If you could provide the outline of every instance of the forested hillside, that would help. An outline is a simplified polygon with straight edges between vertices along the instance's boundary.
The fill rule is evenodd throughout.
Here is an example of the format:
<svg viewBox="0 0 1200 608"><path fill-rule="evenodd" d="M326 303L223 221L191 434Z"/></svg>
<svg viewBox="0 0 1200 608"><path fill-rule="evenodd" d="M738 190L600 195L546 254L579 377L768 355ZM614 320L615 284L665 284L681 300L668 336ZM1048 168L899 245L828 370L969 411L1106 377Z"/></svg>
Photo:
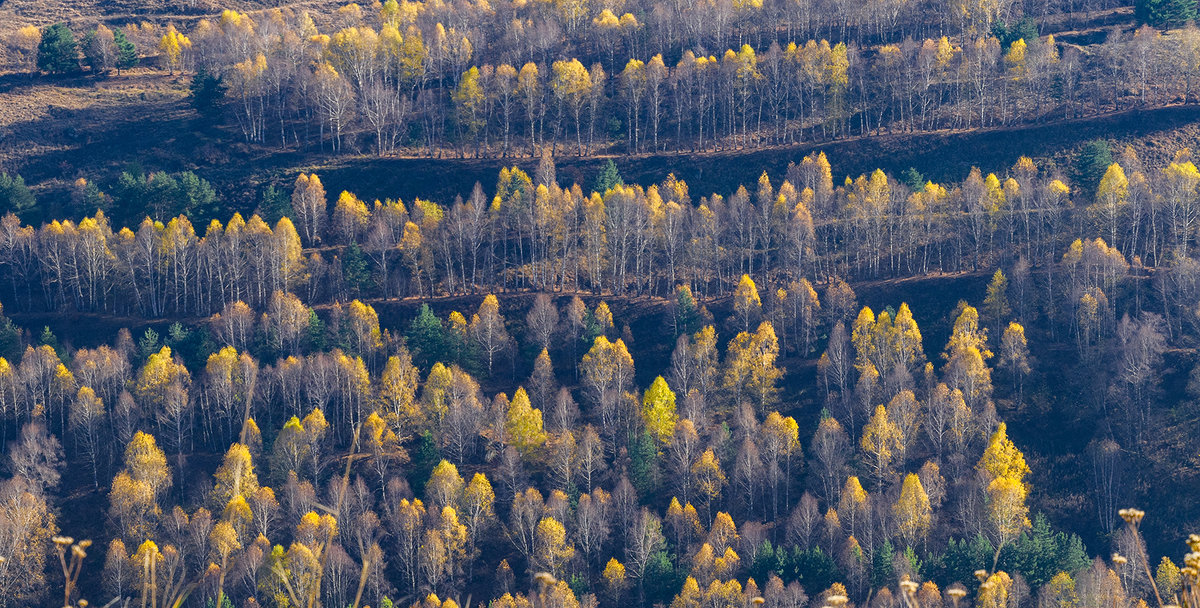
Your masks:
<svg viewBox="0 0 1200 608"><path fill-rule="evenodd" d="M217 18L187 19L174 26L148 21L114 29L102 24L75 34L84 65L96 76L136 65L136 57L120 55L115 35L167 71L194 73L195 104L211 120L224 112L245 142L328 151L473 155L531 155L543 145L582 155L612 147L627 152L742 149L892 132L1000 126L1092 115L1131 106L1192 102L1200 33L1185 24L1196 9L1144 16L1152 25L1130 27L1126 12L1076 13L1077 7L1040 6L1036 12L1011 4L961 0L935 10L921 2L823 6L808 0L686 3L589 2L429 3L392 1L374 7L352 4L326 12L308 12L303 4L256 12L225 11ZM8 47L14 64L68 73L82 64L74 54L55 66L38 52L39 30L31 26L8 33Z"/></svg>
<svg viewBox="0 0 1200 608"><path fill-rule="evenodd" d="M754 189L692 201L683 182L629 188L610 170L603 194L559 187L548 155L534 177L505 169L490 196L481 189L448 207L422 200L364 203L348 192L331 201L316 175L302 175L280 203L274 228L258 215L211 223L199 237L185 214L115 231L105 214L30 228L11 214L2 222L8 313L53 311L71 318L181 319L162 332L78 333L88 347L70 349L47 327L37 338L9 323L0 375L13 480L7 482L12 513L37 513L9 536L8 585L28 599L54 579L25 576L44 567L58 520L108 540L83 589L113 596L194 592L262 603L297 604L310 594L330 605L349 603L361 580L366 598L476 597L525 592L538 571L555 577L534 587L560 601L718 602L750 594L796 603L808 592L874 602L905 573L931 595L957 582L976 587L975 570L1016 597L1055 598L1054 576L1103 588L1109 565L1091 566L1082 539L1055 531L1030 502L1095 523L1069 526L1139 561L1111 564L1130 581L1105 593L1136 595L1149 555L1116 513L1126 502L1166 496L1146 485L1188 441L1163 445L1163 433L1189 433L1184 395L1160 389L1165 352L1195 339L1191 212L1200 176L1184 151L1168 167L1144 168L1130 152L1105 168L1092 205L1074 204L1070 188L1023 159L1005 180L973 172L959 185L910 188L880 172L834 187L823 156L806 157L777 188L765 174ZM1051 414L1082 407L1094 438L1072 464L1093 469L1066 487L1038 488L1001 418ZM903 301L873 312L845 281L997 269L944 318L945 347L929 343ZM54 514L54 487L78 483L94 523ZM382 325L376 307L415 301L472 303L440 315L427 306ZM1190 509L1173 504L1160 515L1194 522ZM1072 399L1053 383L1068 375L1082 392ZM173 569L164 582L149 577L158 558ZM1065 508L1054 503L1072 495L1085 503ZM63 479L63 459L80 465Z"/></svg>
<svg viewBox="0 0 1200 608"><path fill-rule="evenodd" d="M1200 418L1200 172L1193 157L1200 45L1194 1L1078 2L760 0L482 0L362 3L91 2L77 5L0 2L0 164L0 606L604 608L1159 608L1200 606Z"/></svg>

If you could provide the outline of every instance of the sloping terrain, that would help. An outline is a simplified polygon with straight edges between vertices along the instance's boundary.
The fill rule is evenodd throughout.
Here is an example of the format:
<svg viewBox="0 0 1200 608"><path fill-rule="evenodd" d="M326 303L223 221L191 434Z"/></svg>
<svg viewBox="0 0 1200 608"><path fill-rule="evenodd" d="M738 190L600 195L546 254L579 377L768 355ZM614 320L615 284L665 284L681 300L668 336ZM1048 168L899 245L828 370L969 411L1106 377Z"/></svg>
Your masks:
<svg viewBox="0 0 1200 608"><path fill-rule="evenodd" d="M469 193L476 180L489 190L502 166L518 165L531 171L537 160L526 157L473 159L410 157L379 158L368 153L331 156L315 149L300 151L242 144L235 127L205 124L188 104L187 78L173 78L152 69L139 69L99 81L85 75L62 79L16 75L0 76L0 138L0 169L22 174L52 210L78 176L110 184L130 162L138 162L145 170L192 170L215 185L228 209L252 210L257 193L265 183L289 184L300 171L318 171L330 191L353 190L364 198L421 197L445 202ZM727 194L742 184L754 184L762 171L781 179L788 165L816 149L827 152L836 180L881 168L896 175L911 166L935 181L959 181L976 165L986 171L1005 172L1024 154L1070 178L1076 150L1092 138L1110 139L1116 151L1131 144L1146 163L1155 164L1200 140L1200 106L1186 105L1147 109L1135 108L1099 116L1047 124L982 130L882 134L823 143L742 151L694 154L686 152L612 157L627 182L645 184L661 182L670 172L687 182L695 198L715 192ZM576 158L565 150L556 158L560 181L590 187L607 157Z"/></svg>
<svg viewBox="0 0 1200 608"><path fill-rule="evenodd" d="M0 3L0 16L8 23L43 25L59 21L67 21L73 23L105 22L122 24L127 22L179 20L183 21L217 13L225 9L250 11L291 6L319 6L333 4L327 0L165 0L81 0L68 2L59 0L6 0Z"/></svg>

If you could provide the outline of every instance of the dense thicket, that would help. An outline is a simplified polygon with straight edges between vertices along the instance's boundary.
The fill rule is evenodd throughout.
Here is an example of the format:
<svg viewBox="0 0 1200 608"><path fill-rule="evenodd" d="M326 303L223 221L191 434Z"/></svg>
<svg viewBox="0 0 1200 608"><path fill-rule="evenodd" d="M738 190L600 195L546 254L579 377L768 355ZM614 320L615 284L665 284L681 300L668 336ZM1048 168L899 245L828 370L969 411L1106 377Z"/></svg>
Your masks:
<svg viewBox="0 0 1200 608"><path fill-rule="evenodd" d="M714 2L602 7L579 2L454 6L391 1L375 11L349 8L323 18L324 33L307 14L279 12L254 17L233 12L195 27L178 61L226 79L231 111L247 140L342 150L346 144L383 153L404 149L431 152L446 148L476 155L535 154L539 146L567 147L579 155L621 141L626 152L747 148L883 132L991 126L1086 115L1134 104L1190 103L1200 33L1191 26L1164 35L1148 26L1131 33L1115 28L1102 46L1061 45L1025 22L1014 28L1020 9L1013 4L960 2L933 13L917 1L821 8L801 1L771 4Z"/></svg>
<svg viewBox="0 0 1200 608"><path fill-rule="evenodd" d="M1186 148L1156 167L1098 140L1085 147L1073 172L1024 158L999 175L972 170L957 184L933 184L911 169L898 178L878 171L837 182L823 153L728 193L701 196L672 175L657 185L626 185L611 163L592 187L559 183L553 155L749 148L897 131L992 127L1086 115L1137 104L1191 103L1200 44L1190 1L1138 2L1138 19L1173 31L1115 26L1100 44L1054 40L1103 4L804 0L389 2L311 14L292 8L203 19L185 30L151 24L73 32L64 24L13 34L25 68L56 74L130 69L152 48L171 75L186 73L201 122L234 124L249 143L349 152L541 156L533 176L515 167L456 201L363 201L351 192L328 193L315 173L264 191L256 213L209 220L230 206L198 175L128 168L112 186L80 178L61 208L75 216L38 223L42 210L21 177L0 172L0 300L12 317L151 323L167 331L120 331L82 349L46 328L35 336L0 314L0 606L81 605L80 599L152 606L503 608L583 607L768 608L1136 608L1199 604L1200 537L1179 566L1142 538L1142 512L1122 507L1158 498L1159 521L1187 525L1196 519L1185 485L1192 477L1200 369L1188 360L1200 336L1200 173ZM978 283L931 332L902 300L863 307L854 290L950 274ZM1080 454L1038 454L1024 425L1070 427ZM1179 540L1159 522L1154 541ZM387 314L425 302L416 315Z"/></svg>
<svg viewBox="0 0 1200 608"><path fill-rule="evenodd" d="M95 72L131 66L133 47L159 51L160 64L173 72L190 71L225 88L224 116L251 142L334 151L483 155L536 155L540 147L565 148L579 155L606 148L635 152L750 148L887 132L999 126L1090 115L1130 106L1193 102L1193 75L1200 65L1200 34L1171 3L1142 3L1140 19L1171 31L1115 25L1101 43L1059 43L1051 32L1069 33L1079 14L1047 20L1052 13L1108 7L957 0L945 4L904 0L876 3L817 2L813 0L657 2L575 0L489 3L389 2L372 6L349 5L324 15L289 8L251 14L228 11L185 32L150 24L113 31L101 26L87 34L83 52ZM71 32L62 24L44 30L39 66L57 73L79 64ZM20 34L10 43L21 52L28 34ZM197 105L213 111L211 99Z"/></svg>
<svg viewBox="0 0 1200 608"><path fill-rule="evenodd" d="M96 488L107 517L92 532L105 558L86 561L93 574L65 593L140 601L289 606L405 603L446 608L463 601L501 607L529 603L738 607L759 597L773 605L952 605L967 595L979 606L1050 605L1109 608L1192 588L1172 561L1152 562L1136 523L1121 528L1118 512L1178 449L1157 443L1189 404L1163 400L1161 366L1168 345L1191 345L1196 336L1195 262L1189 258L1200 175L1184 153L1153 171L1127 151L1102 171L1091 204L1024 158L1006 179L974 173L952 190L930 183L913 192L880 172L834 187L823 156L807 157L776 190L764 175L755 191L691 201L680 181L642 190L607 174L604 194L559 188L548 156L534 178L506 169L490 203L481 191L446 208L429 201L365 203L344 192L330 210L318 176L301 175L274 229L257 216L213 224L198 238L185 215L114 232L103 215L28 228L11 214L1 222L5 275L15 306L173 317L211 316L202 322L71 352L47 329L37 339L0 322L0 431L12 476L0 484L0 578L13 605L38 601L58 585L47 570L57 546L72 577L72 540L51 544L64 462ZM1031 470L996 408L1045 407L1050 349L1070 348L1083 406L1098 422L1086 458L1094 470L1087 497L1115 557L1092 562L1080 539L1057 531L1030 510ZM976 307L960 303L941 356L932 356L909 306L867 309L841 276L869 278L999 266ZM608 298L665 298L661 334L676 341L668 364L637 374L628 322L587 290ZM489 294L471 311L438 316L426 306L407 327L383 327L372 303L395 297L502 290L544 292L518 310ZM800 361L816 358L816 387L803 383ZM215 473L193 457L224 453Z"/></svg>
<svg viewBox="0 0 1200 608"><path fill-rule="evenodd" d="M1019 597L1052 578L1082 572L1090 563L1079 539L1054 532L1042 517L1030 523L1028 467L994 412L985 330L975 308L963 305L939 370L925 358L921 335L909 309L859 312L849 332L836 316L827 352L821 359L828 404L805 451L796 419L781 414L780 341L752 280L743 275L731 324L741 328L722 350L705 311L681 288L675 315L679 337L670 365L643 392L634 382L634 362L605 302L590 309L575 297L562 310L545 294L529 310L522 339L538 353L531 377L511 394L485 395L467 368L486 378L512 342L494 296L487 296L469 322L456 311L444 322L425 309L410 329L407 344L380 328L374 309L355 300L323 326L299 305L300 338L264 315L261 326L242 303L211 321L211 345L198 345L177 325L165 340L149 331L135 344L126 331L110 346L60 353L48 331L12 365L0 358L0 413L22 430L6 447L13 477L3 482L8 519L0 519L6 604L36 601L48 586L42 575L56 530L51 501L67 454L107 496L102 578L75 590L91 597L134 597L164 606L191 594L190 600L294 607L313 596L328 606L347 605L354 596L388 605L387 595L446 606L438 597L475 597L495 607L532 601L519 593L531 586L562 606L620 603L733 606L758 596L794 607L808 603L806 592L865 601L904 580L926 579L924 594L970 579L976 569L996 570L997 584ZM250 354L265 335L293 353L264 366ZM210 482L187 458L206 450L226 453ZM1004 365L1025 362L1024 341L1010 350L1014 322L1005 333ZM571 366L554 366L550 357L568 356L580 344L591 346ZM805 332L822 326L814 293ZM1108 569L1081 574L1080 585L1101 584Z"/></svg>
<svg viewBox="0 0 1200 608"><path fill-rule="evenodd" d="M241 300L259 312L270 306L276 292L296 293L311 305L362 299L528 290L667 297L682 283L704 299L734 294L742 274L770 286L916 275L997 267L1056 268L1068 263L1071 287L1112 289L1129 270L1141 278L1153 275L1162 298L1156 309L1175 326L1190 318L1192 259L1200 215L1197 199L1200 175L1185 149L1164 167L1146 167L1128 148L1110 165L1084 163L1075 190L1061 173L1040 171L1030 158L1022 158L1003 177L974 170L958 185L938 185L910 173L903 184L879 170L835 185L825 155L816 153L791 166L778 186L765 173L753 188L695 199L675 177L647 188L616 183L606 191L587 194L577 185L562 189L556 181L553 161L545 156L533 178L517 168L503 170L492 195L477 185L468 198L445 204L424 200L364 202L351 193L327 194L317 175L300 175L290 195L273 190L258 214L196 228L180 208L199 216L216 205L211 187L191 174L121 178L117 207L149 207L150 217L123 229L112 225L102 211L77 222L66 220L28 227L11 213L0 221L0 272L11 310L94 311L144 316L211 315ZM76 184L78 201L110 206L114 200L83 179ZM273 228L262 217L278 217Z"/></svg>

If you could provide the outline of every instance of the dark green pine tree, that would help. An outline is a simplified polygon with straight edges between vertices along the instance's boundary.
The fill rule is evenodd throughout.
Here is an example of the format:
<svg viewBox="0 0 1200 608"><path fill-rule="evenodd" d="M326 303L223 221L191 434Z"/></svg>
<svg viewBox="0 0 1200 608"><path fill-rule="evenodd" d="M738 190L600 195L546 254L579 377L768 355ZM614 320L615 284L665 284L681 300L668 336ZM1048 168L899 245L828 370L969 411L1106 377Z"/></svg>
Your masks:
<svg viewBox="0 0 1200 608"><path fill-rule="evenodd" d="M675 313L674 317L677 336L684 334L690 335L698 331L699 311L693 294L688 286L680 286L676 291Z"/></svg>
<svg viewBox="0 0 1200 608"><path fill-rule="evenodd" d="M602 194L618 186L624 184L623 180L614 162L610 158L604 166L597 178L595 191Z"/></svg>
<svg viewBox="0 0 1200 608"><path fill-rule="evenodd" d="M831 557L820 548L815 546L803 551L799 546L794 546L792 554L788 562L785 580L796 580L807 589L826 589L840 578L836 565Z"/></svg>
<svg viewBox="0 0 1200 608"><path fill-rule="evenodd" d="M61 345L57 337L52 330L48 326L44 326L43 330L39 337L39 343L42 345L49 346L55 351L59 358L65 360L65 351Z"/></svg>
<svg viewBox="0 0 1200 608"><path fill-rule="evenodd" d="M871 575L872 587L879 588L890 585L894 578L894 566L893 561L895 553L894 548L890 540L884 543L882 547L875 551L872 560L872 570Z"/></svg>
<svg viewBox="0 0 1200 608"><path fill-rule="evenodd" d="M631 437L629 442L630 470L631 481L640 495L645 496L655 495L658 491L660 478L658 464L658 450L649 432L644 430Z"/></svg>
<svg viewBox="0 0 1200 608"><path fill-rule="evenodd" d="M38 48L37 65L39 70L50 73L59 74L74 72L80 69L78 46L73 33L64 23L57 23L43 30L41 40Z"/></svg>
<svg viewBox="0 0 1200 608"><path fill-rule="evenodd" d="M27 186L24 180L20 175L12 176L6 173L0 173L0 214L11 212L21 215L35 207L37 202L32 192Z"/></svg>
<svg viewBox="0 0 1200 608"><path fill-rule="evenodd" d="M771 574L785 575L786 560L788 555L786 548L782 547L776 549L769 540L764 540L750 568L750 574L756 581L767 580Z"/></svg>
<svg viewBox="0 0 1200 608"><path fill-rule="evenodd" d="M955 582L961 582L974 590L979 584L973 573L978 570L990 568L995 549L991 542L980 533L969 540L951 538L944 553L937 558L936 572L933 579L944 587Z"/></svg>
<svg viewBox="0 0 1200 608"><path fill-rule="evenodd" d="M447 360L447 338L445 329L441 320L430 308L427 304L423 304L418 316L411 323L407 335L408 345L414 361L422 370L429 370L435 362Z"/></svg>
<svg viewBox="0 0 1200 608"><path fill-rule="evenodd" d="M992 29L992 34L999 40L1002 47L1007 48L1014 42L1018 40L1032 41L1038 37L1038 31L1036 23L1031 17L1026 16L1015 23L1009 24L999 20L994 23Z"/></svg>
<svg viewBox="0 0 1200 608"><path fill-rule="evenodd" d="M0 356L9 361L18 360L22 351L22 344L21 342L22 332L21 328L14 324L10 318L0 312Z"/></svg>
<svg viewBox="0 0 1200 608"><path fill-rule="evenodd" d="M220 78L213 75L201 66L193 77L190 86L191 97L189 102L201 117L205 119L201 124L208 125L215 123L221 112L221 103L224 98L226 88L222 83Z"/></svg>
<svg viewBox="0 0 1200 608"><path fill-rule="evenodd" d="M153 218L158 221L167 222L179 212L180 199L178 182L176 178L164 171L157 171L146 177L144 194Z"/></svg>
<svg viewBox="0 0 1200 608"><path fill-rule="evenodd" d="M175 215L184 214L195 220L202 220L211 219L217 215L217 195L209 182L199 177L189 170L176 175L176 191Z"/></svg>
<svg viewBox="0 0 1200 608"><path fill-rule="evenodd" d="M1044 514L1038 513L1034 518L1031 528L1023 533L1010 547L1006 547L1001 558L1001 569L1022 574L1030 585L1036 588L1047 582L1055 575L1060 572L1074 573L1087 567L1090 563L1081 540L1077 535L1054 531Z"/></svg>
<svg viewBox="0 0 1200 608"><path fill-rule="evenodd" d="M341 259L342 263L343 278L352 292L356 296L370 287L371 281L367 258L357 243L352 243L346 249Z"/></svg>
<svg viewBox="0 0 1200 608"><path fill-rule="evenodd" d="M682 586L687 575L687 571L673 567L674 557L663 548L651 554L646 567L646 574L645 593L648 604L665 606L670 604L674 596Z"/></svg>
<svg viewBox="0 0 1200 608"><path fill-rule="evenodd" d="M924 571L924 563L917 555L914 549L910 546L906 546L903 554L903 559L907 562L909 571L917 578L922 578Z"/></svg>
<svg viewBox="0 0 1200 608"><path fill-rule="evenodd" d="M407 468L407 479L411 488L424 488L437 464L441 461L441 456L435 439L430 431L424 431L417 440L417 444L413 450L410 464Z"/></svg>
<svg viewBox="0 0 1200 608"><path fill-rule="evenodd" d="M116 53L116 68L119 76L121 69L128 69L137 65L139 60L137 53L135 44L129 40L122 29L118 28L113 31Z"/></svg>
<svg viewBox="0 0 1200 608"><path fill-rule="evenodd" d="M272 225L276 224L282 217L292 217L292 209L289 196L286 191L271 184L262 192L258 213L265 221Z"/></svg>
<svg viewBox="0 0 1200 608"><path fill-rule="evenodd" d="M74 191L71 200L72 213L79 217L87 215L92 215L99 211L109 214L111 210L111 198L101 191L95 182L88 180L81 190Z"/></svg>
<svg viewBox="0 0 1200 608"><path fill-rule="evenodd" d="M901 173L900 181L909 187L912 191L919 191L923 189L926 182L925 176L914 167L909 167Z"/></svg>
<svg viewBox="0 0 1200 608"><path fill-rule="evenodd" d="M139 340L138 344L140 353L142 359L146 359L152 354L158 352L160 347L159 338L159 334L152 328L147 328L143 335Z"/></svg>
<svg viewBox="0 0 1200 608"><path fill-rule="evenodd" d="M321 351L325 349L326 341L325 323L318 316L314 310L310 308L309 311L308 336L310 348L314 351Z"/></svg>
<svg viewBox="0 0 1200 608"><path fill-rule="evenodd" d="M1077 156L1076 163L1077 180L1088 194L1094 194L1096 189L1104 174L1113 161L1112 149L1106 140L1096 139L1087 142Z"/></svg>
<svg viewBox="0 0 1200 608"><path fill-rule="evenodd" d="M1194 21L1197 17L1197 7L1196 0L1138 0L1135 4L1135 15L1139 22L1156 27L1166 29L1180 27L1190 21Z"/></svg>

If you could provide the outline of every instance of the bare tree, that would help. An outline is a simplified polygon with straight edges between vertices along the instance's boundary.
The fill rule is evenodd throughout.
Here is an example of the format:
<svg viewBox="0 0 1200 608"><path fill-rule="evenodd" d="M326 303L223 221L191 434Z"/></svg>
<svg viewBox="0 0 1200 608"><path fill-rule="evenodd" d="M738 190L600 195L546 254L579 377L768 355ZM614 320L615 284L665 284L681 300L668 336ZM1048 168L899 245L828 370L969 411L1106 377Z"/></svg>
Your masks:
<svg viewBox="0 0 1200 608"><path fill-rule="evenodd" d="M64 464L62 446L56 437L49 433L44 423L35 420L25 425L22 429L19 437L9 449L8 468L14 477L21 478L41 492L56 488L61 478L61 470Z"/></svg>
<svg viewBox="0 0 1200 608"><path fill-rule="evenodd" d="M526 316L526 323L533 341L540 349L548 349L558 329L559 315L558 311L549 295L544 293L537 295L532 306Z"/></svg>

